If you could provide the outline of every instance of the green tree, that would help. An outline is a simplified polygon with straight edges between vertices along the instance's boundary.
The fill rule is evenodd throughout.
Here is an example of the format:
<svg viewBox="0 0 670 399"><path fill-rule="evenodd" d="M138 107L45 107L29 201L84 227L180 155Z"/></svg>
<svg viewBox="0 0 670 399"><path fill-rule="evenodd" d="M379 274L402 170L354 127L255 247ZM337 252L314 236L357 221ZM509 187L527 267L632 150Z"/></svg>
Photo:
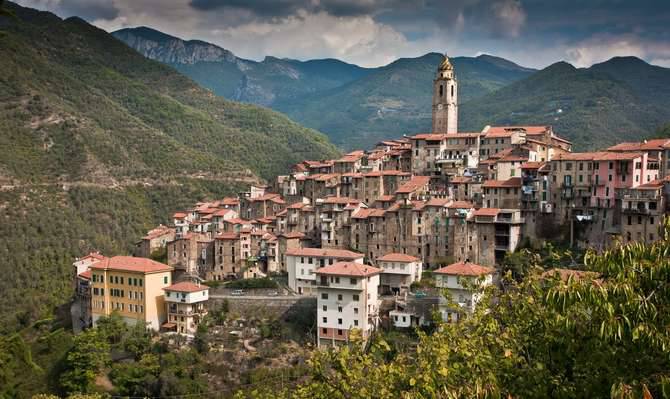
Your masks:
<svg viewBox="0 0 670 399"><path fill-rule="evenodd" d="M105 336L100 333L97 329L90 329L75 337L72 349L67 353L65 361L66 372L62 373L60 379L61 385L66 392L71 393L87 393L91 391L96 377L102 368L107 366L110 362L110 346Z"/></svg>
<svg viewBox="0 0 670 399"><path fill-rule="evenodd" d="M482 303L490 303L490 307L480 306L472 316L457 324L442 324L430 335L420 332L416 349L394 353L384 339L378 339L367 352L357 343L336 351L318 351L310 361L311 377L306 383L288 393L266 392L258 388L251 395L256 397L333 398L491 398L512 397L517 398L578 397L601 398L660 398L670 396L670 282L670 225L666 222L664 239L651 244L635 243L617 246L601 253L587 251L582 267L588 272L544 274L534 269L521 281L507 280L504 290L487 289Z"/></svg>

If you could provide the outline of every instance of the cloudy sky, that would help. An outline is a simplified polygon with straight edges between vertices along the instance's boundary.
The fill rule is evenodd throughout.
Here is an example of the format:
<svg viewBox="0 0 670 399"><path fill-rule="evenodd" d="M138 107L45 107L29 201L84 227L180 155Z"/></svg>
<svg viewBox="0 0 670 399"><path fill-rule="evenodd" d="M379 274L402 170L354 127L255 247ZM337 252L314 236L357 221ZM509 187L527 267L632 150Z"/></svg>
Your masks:
<svg viewBox="0 0 670 399"><path fill-rule="evenodd" d="M304 59L332 57L365 66L380 66L401 57L419 56L431 51L447 52L451 55L474 55L485 53L501 56L526 66L543 67L560 60L565 60L579 66L587 66L620 55L633 55L655 64L670 67L670 0L82 0L18 0L23 5L52 11L63 17L77 15L110 32L125 27L148 26L185 39L200 39L217 44L242 57L259 60L266 55Z"/></svg>

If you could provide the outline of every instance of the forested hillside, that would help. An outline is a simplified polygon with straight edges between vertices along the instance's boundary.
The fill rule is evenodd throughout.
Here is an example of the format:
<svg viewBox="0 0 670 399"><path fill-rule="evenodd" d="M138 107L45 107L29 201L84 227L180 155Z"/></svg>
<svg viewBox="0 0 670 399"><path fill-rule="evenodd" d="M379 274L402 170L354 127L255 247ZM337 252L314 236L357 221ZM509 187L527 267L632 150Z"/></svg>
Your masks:
<svg viewBox="0 0 670 399"><path fill-rule="evenodd" d="M18 18L0 18L0 185L0 238L0 272L5 277L0 282L0 329L11 329L32 319L50 314L53 306L64 302L70 295L69 267L74 258L96 248L110 254L126 253L147 228L165 220L170 212L200 199L232 194L248 184L285 172L291 164L304 159L318 159L335 156L338 152L324 135L296 124L280 114L259 107L227 101L214 95L172 69L142 56L105 32L77 18L63 20L51 14L9 4Z"/></svg>
<svg viewBox="0 0 670 399"><path fill-rule="evenodd" d="M118 30L112 34L145 56L171 66L216 93L230 99L265 105L285 113L298 122L325 132L334 143L345 149L368 148L378 140L430 129L432 85L437 65L441 62L442 54L432 53L416 58L400 59L386 66L377 68L363 68L334 59L302 61L266 57L261 63L239 58L229 51L212 44L196 40L186 41L146 27ZM534 71L498 57L483 55L478 57L456 57L452 59L457 71L461 102L480 97L528 75Z"/></svg>
<svg viewBox="0 0 670 399"><path fill-rule="evenodd" d="M186 41L146 27L122 29L111 33L117 38L147 57L164 63L173 67L219 95L232 100L241 101L273 107L288 101L298 99L307 94L332 89L343 85L364 76L372 70L332 59L301 61L289 59L281 59L269 56L260 62L239 58L229 51L213 44L197 40Z"/></svg>
<svg viewBox="0 0 670 399"><path fill-rule="evenodd" d="M431 53L421 57L400 59L344 86L322 93L316 93L294 101L275 105L277 109L306 125L325 131L334 143L346 149L370 147L380 140L397 137L406 134L429 131L431 127L432 98L433 82L437 67L443 58L441 54ZM510 83L530 75L532 71L505 60L485 55L474 58L466 57L452 57L459 85L459 99L461 103L484 96Z"/></svg>
<svg viewBox="0 0 670 399"><path fill-rule="evenodd" d="M595 149L623 141L633 141L652 136L658 127L670 121L670 69L650 65L635 57L614 58L591 67L578 69L565 62L557 63L491 94L465 103L460 108L461 130L479 129L486 124L511 125L540 124L552 124L555 131L574 142L576 150Z"/></svg>

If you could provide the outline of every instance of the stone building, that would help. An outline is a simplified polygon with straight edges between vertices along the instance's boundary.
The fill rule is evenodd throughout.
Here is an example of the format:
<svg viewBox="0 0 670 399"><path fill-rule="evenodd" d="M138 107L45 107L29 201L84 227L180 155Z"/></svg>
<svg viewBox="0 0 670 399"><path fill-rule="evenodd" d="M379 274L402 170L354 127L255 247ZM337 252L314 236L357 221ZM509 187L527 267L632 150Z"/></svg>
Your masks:
<svg viewBox="0 0 670 399"><path fill-rule="evenodd" d="M433 84L432 119L432 133L458 133L458 86L453 67L448 57L445 55L443 60L438 69L436 77Z"/></svg>

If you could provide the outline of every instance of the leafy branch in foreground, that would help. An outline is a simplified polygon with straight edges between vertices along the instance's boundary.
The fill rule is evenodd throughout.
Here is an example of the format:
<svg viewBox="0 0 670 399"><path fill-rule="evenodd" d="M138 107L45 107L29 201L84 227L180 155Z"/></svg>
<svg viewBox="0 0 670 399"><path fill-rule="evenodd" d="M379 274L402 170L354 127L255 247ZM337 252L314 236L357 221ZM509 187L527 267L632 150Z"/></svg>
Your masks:
<svg viewBox="0 0 670 399"><path fill-rule="evenodd" d="M319 351L310 361L311 375L305 383L290 392L284 392L282 397L299 398L504 398L588 397L595 398L651 398L670 397L670 231L670 226L666 220L664 239L651 244L620 244L611 250L600 253L588 251L584 259L585 271L548 274L534 269L520 282L506 276L505 290L489 289L484 300L492 304L489 308L482 307L469 319L454 325L442 324L431 336L420 332L417 350L394 354L386 342L378 339L366 353L359 344L333 351ZM256 388L251 394L239 393L238 397L250 396L260 398L276 397L281 394Z"/></svg>

